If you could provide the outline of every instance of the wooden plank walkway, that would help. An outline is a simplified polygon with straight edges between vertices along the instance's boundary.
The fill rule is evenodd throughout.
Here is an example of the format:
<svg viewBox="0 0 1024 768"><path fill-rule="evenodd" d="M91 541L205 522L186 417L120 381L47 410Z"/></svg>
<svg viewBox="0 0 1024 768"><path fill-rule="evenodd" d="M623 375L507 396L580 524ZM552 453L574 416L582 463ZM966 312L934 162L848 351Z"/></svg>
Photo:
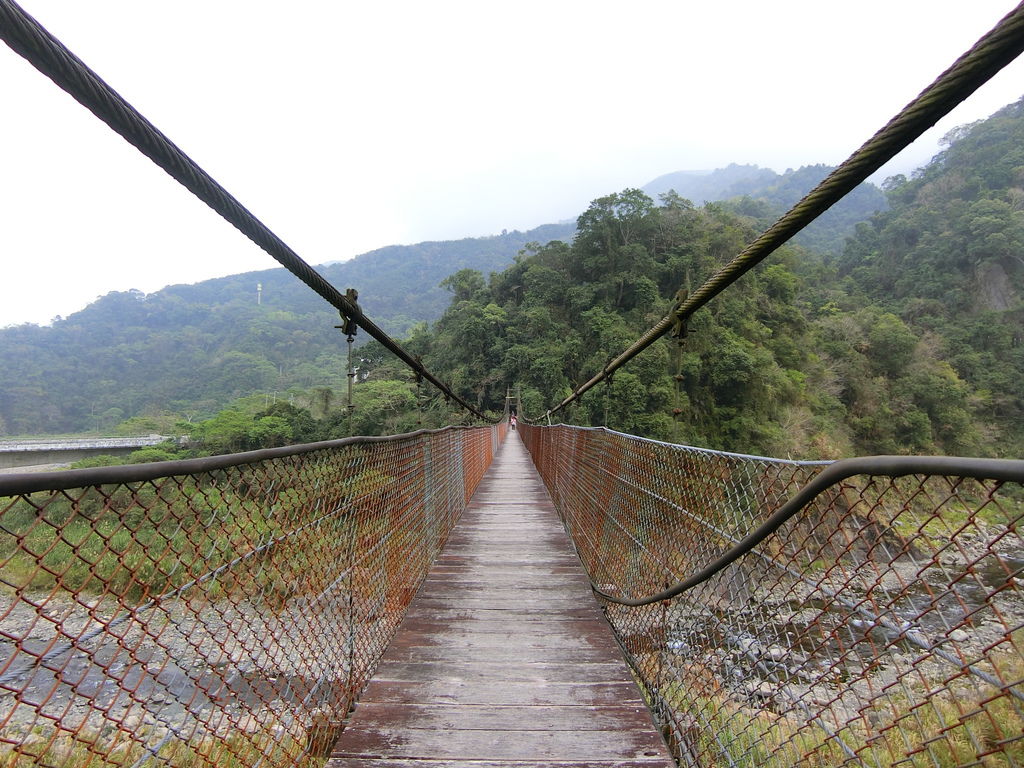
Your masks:
<svg viewBox="0 0 1024 768"><path fill-rule="evenodd" d="M531 765L547 768L674 768L674 764L641 698L543 486L518 435L511 432L424 583L327 763L327 768L524 768Z"/></svg>

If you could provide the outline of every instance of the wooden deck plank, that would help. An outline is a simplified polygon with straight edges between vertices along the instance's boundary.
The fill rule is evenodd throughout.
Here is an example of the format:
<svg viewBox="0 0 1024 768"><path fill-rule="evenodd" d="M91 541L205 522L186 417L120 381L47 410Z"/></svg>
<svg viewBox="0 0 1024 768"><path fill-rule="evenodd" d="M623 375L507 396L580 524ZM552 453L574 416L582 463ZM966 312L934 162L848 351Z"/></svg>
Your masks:
<svg viewBox="0 0 1024 768"><path fill-rule="evenodd" d="M392 660L379 665L373 679L395 682L429 682L433 680L489 681L494 682L560 682L613 683L621 681L621 664L610 661L594 662L584 665L567 662L558 663L538 662L527 664L516 661L482 664L478 662L436 662L430 663Z"/></svg>
<svg viewBox="0 0 1024 768"><path fill-rule="evenodd" d="M349 740L347 748L336 747L335 756L406 758L442 755L450 759L530 759L549 760L562 759L566 753L573 754L577 760L632 759L658 755L658 751L650 748L645 732L636 730L592 731L567 730L529 731L487 730L422 730L391 726L376 728L363 727Z"/></svg>
<svg viewBox="0 0 1024 768"><path fill-rule="evenodd" d="M439 680L428 682L401 682L379 681L372 683L364 695L379 703L398 704L413 702L428 704L464 704L477 706L491 704L498 706L601 706L606 707L618 704L634 705L643 702L633 682L568 685L564 683L511 682L500 684L453 680ZM349 730L358 729L358 708Z"/></svg>
<svg viewBox="0 0 1024 768"><path fill-rule="evenodd" d="M399 724L409 729L462 730L598 730L615 731L626 723L638 728L649 728L650 716L646 708L641 704L631 709L617 705L608 707L588 706L533 706L528 709L518 706L482 706L425 704L393 704L365 703L361 705L360 721L363 726L378 727L388 724Z"/></svg>
<svg viewBox="0 0 1024 768"><path fill-rule="evenodd" d="M415 599L403 623L334 749L327 768L523 768L530 765L551 768L669 768L674 765L589 589L589 584L520 440L513 434L505 443Z"/></svg>
<svg viewBox="0 0 1024 768"><path fill-rule="evenodd" d="M485 647L410 646L405 649L405 658L410 661L468 661L485 662L493 659L493 648ZM549 662L552 657L551 648L542 646L518 646L515 658L525 664ZM578 664L606 661L608 655L607 648L576 648L571 651L571 660Z"/></svg>

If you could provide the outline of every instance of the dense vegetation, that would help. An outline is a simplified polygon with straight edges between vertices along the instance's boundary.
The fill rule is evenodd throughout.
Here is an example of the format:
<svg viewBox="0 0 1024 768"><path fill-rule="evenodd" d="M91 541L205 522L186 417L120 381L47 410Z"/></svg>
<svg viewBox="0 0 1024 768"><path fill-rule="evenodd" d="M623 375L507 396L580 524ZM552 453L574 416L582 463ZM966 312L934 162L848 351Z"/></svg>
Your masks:
<svg viewBox="0 0 1024 768"><path fill-rule="evenodd" d="M634 433L735 450L797 456L832 456L877 452L1018 455L1024 443L1024 351L1022 346L1024 262L1024 101L950 135L947 149L912 179L893 178L887 188L891 208L860 226L840 257L828 258L794 246L784 249L695 317L680 353L668 339L616 376L606 393L590 394L571 417L580 423L603 424ZM537 415L603 366L607 359L667 311L676 288L694 286L741 249L763 222L745 202L696 208L670 192L659 207L637 189L596 200L580 218L572 246L554 242L522 256L513 267L486 283L479 274L463 271L449 281L455 300L432 335L422 334L428 360L481 405L497 408L508 386L522 385L525 412ZM678 393L671 373L681 373Z"/></svg>
<svg viewBox="0 0 1024 768"><path fill-rule="evenodd" d="M784 248L693 318L684 345L664 339L561 417L663 439L740 451L804 457L828 457L879 452L1019 455L1024 444L1024 187L1024 106L1018 102L985 121L953 131L942 154L910 179L898 177L886 183L887 208L866 187L861 204L881 211L855 227L840 253L795 244ZM167 289L150 297L116 293L49 329L26 327L3 330L0 416L8 433L96 427L134 432L187 432L201 451L230 451L355 434L394 432L445 423L459 417L372 343L358 348L354 411L345 408L345 345L313 298L277 270ZM438 282L452 303L432 328L409 313L393 321L406 332L406 345L452 386L483 408L501 411L509 388L521 392L525 415L537 415L560 400L667 311L677 290L695 288L828 169L813 167L780 175L754 168L761 192L699 207L671 189L655 200L635 188L597 199L579 218L570 244L571 225L463 243L460 257L426 243L409 264L409 251L394 251L373 279L328 275L337 285L358 284L369 312L373 294L410 308ZM514 246L521 252L502 273L469 259L473 250ZM264 304L255 306L252 287L264 283ZM403 304L397 294L419 284L414 297ZM170 456L164 449L152 449L139 460ZM738 177L745 168L733 166L721 173Z"/></svg>
<svg viewBox="0 0 1024 768"><path fill-rule="evenodd" d="M258 392L281 393L344 385L344 343L335 330L336 317L320 298L283 269L273 269L167 288L149 295L136 291L110 293L84 309L47 327L28 325L0 330L0 435L109 431L123 419L167 409L188 420L207 418L239 397ZM415 324L437 320L451 297L439 284L444 278L465 267L485 273L506 268L528 243L571 238L573 224L561 223L489 237L381 248L344 263L327 264L320 269L328 280L340 288L357 287L365 311L389 333L405 336ZM829 169L818 165L780 175L754 166L732 166L702 176L704 193L722 196L745 195L740 204L766 218L776 214L805 192ZM845 202L835 210L859 221L884 204L877 189L867 184L854 193L859 202ZM826 222L818 236L824 246L841 240L843 231ZM257 285L262 286L260 305L256 305ZM679 174L652 181L654 187Z"/></svg>
<svg viewBox="0 0 1024 768"><path fill-rule="evenodd" d="M113 456L99 456L76 462L75 468L179 459L276 447L358 435L395 434L463 422L465 415L439 398L434 397L376 342L370 342L359 349L355 357L359 382L353 387L352 408L348 407L347 387L315 387L309 390L295 389L279 397L266 394L238 398L209 418L185 422L173 411L154 409L121 422L112 430L121 435L159 434L178 436L161 445L139 449L126 459Z"/></svg>
<svg viewBox="0 0 1024 768"><path fill-rule="evenodd" d="M946 136L946 150L911 179L895 178L887 187L892 209L861 225L836 265L844 290L852 298L851 314L858 319L868 310L853 311L859 305L897 316L903 324L889 337L888 380L875 393L883 408L900 409L915 401L928 416L940 444L950 444L953 433L961 435L955 446L1020 456L1024 447L1024 156L1024 98L987 119L958 129ZM908 412L911 445L927 445L927 430L919 413ZM840 336L847 330L836 321L834 334Z"/></svg>
<svg viewBox="0 0 1024 768"><path fill-rule="evenodd" d="M237 398L255 393L344 386L346 369L344 337L334 330L338 317L322 299L282 268L169 287L148 296L137 291L111 293L50 327L26 325L0 329L0 435L109 431L123 419L168 410L189 421L208 417ZM358 287L362 308L390 333L403 334L415 323L437 319L448 303L448 293L438 284L453 271L469 265L487 272L506 267L527 242L570 236L571 223L492 237L388 247L321 268L326 278L339 288ZM262 286L261 304L257 305L257 284Z"/></svg>

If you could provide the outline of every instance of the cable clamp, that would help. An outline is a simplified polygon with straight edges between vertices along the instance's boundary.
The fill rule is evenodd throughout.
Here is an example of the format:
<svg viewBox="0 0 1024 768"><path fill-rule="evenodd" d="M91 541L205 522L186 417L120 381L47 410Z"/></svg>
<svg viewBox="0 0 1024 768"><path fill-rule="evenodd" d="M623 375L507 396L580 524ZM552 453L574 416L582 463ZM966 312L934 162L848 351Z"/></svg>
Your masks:
<svg viewBox="0 0 1024 768"><path fill-rule="evenodd" d="M334 327L339 329L348 337L349 341L353 340L358 330L358 325L354 317L347 315L344 311L338 310L342 320L342 324ZM347 300L357 312L362 313L358 305L358 293L356 289L352 288L347 288L344 296Z"/></svg>
<svg viewBox="0 0 1024 768"><path fill-rule="evenodd" d="M680 313L680 309L688 297L688 291L684 289L679 289L675 295L676 302L671 311L673 322L671 332L671 337L679 339L684 339L688 333L687 321Z"/></svg>

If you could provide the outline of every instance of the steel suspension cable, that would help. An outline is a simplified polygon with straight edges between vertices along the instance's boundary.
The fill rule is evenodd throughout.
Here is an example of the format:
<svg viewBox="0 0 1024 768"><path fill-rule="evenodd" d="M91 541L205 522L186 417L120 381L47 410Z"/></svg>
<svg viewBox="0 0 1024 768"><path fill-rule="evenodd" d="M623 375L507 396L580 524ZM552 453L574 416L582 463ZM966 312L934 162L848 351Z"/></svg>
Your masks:
<svg viewBox="0 0 1024 768"><path fill-rule="evenodd" d="M603 368L601 372L575 389L571 395L545 413L547 418L571 403L634 358L674 327L683 327L692 315L808 225L916 139L1024 51L1024 2L1022 2L908 105L768 229L693 293L675 306L667 315Z"/></svg>
<svg viewBox="0 0 1024 768"><path fill-rule="evenodd" d="M480 419L490 421L484 414L456 394L362 312L358 305L349 300L151 123L34 19L12 0L0 0L0 39L89 110L96 116L234 226L346 317L352 320L420 376L428 381L450 399Z"/></svg>

